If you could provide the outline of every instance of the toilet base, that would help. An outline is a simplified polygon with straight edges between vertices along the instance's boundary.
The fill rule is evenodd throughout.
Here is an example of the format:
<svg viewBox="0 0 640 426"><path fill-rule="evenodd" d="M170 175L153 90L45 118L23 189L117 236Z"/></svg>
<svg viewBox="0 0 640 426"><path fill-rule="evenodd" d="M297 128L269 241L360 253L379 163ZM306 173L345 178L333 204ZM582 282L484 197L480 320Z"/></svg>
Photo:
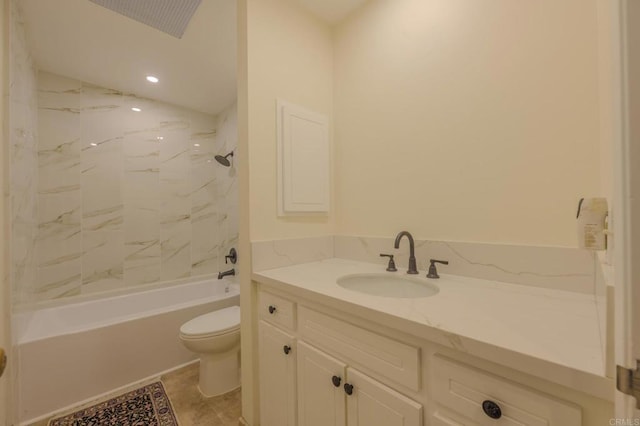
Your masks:
<svg viewBox="0 0 640 426"><path fill-rule="evenodd" d="M227 352L201 356L200 361L199 380L199 384L198 388L201 394L206 397L212 397L227 393L240 387L239 348Z"/></svg>

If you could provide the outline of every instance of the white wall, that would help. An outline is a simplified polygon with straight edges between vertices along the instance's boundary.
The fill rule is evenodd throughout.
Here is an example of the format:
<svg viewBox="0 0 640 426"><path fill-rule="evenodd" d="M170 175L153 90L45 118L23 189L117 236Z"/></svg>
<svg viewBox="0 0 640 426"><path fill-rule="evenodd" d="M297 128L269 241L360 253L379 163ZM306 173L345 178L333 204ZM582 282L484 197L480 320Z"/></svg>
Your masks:
<svg viewBox="0 0 640 426"><path fill-rule="evenodd" d="M335 118L337 234L391 236L405 228L421 239L493 242L533 245L576 246L575 213L579 197L600 195L600 147L598 27L596 0L541 0L536 2L443 0L373 0L338 26L335 32Z"/></svg>

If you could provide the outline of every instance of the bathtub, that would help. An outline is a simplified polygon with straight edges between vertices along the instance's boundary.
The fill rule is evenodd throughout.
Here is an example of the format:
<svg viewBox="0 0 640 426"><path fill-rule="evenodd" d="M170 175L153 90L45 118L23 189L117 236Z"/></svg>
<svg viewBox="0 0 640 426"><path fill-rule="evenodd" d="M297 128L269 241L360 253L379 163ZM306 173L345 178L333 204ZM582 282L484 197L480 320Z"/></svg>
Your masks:
<svg viewBox="0 0 640 426"><path fill-rule="evenodd" d="M175 368L197 360L197 356L184 348L178 338L179 327L185 322L199 315L226 307L239 304L239 285L228 278L220 281L214 278L135 293L87 301L14 314L12 322L18 352L19 408L21 424L28 424L74 405L99 397L104 394L148 379Z"/></svg>

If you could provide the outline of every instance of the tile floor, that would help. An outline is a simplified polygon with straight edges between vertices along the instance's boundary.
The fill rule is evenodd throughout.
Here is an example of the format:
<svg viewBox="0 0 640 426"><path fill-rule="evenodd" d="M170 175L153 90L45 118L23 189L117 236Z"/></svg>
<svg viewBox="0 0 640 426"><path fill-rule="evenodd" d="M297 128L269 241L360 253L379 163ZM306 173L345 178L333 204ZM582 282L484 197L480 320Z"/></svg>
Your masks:
<svg viewBox="0 0 640 426"><path fill-rule="evenodd" d="M170 399L180 426L238 426L241 413L241 393L240 389L231 392L220 396L209 398L203 397L197 389L199 365L195 363L162 376L160 378ZM29 426L47 426L49 419L37 422ZM95 401L77 409L92 405L101 401ZM100 400L102 401L110 398L116 395L112 395Z"/></svg>
<svg viewBox="0 0 640 426"><path fill-rule="evenodd" d="M231 392L220 396L209 398L203 397L197 388L199 367L196 363L163 376L161 380L170 399L179 422L181 426L238 426L241 414L241 393L240 389Z"/></svg>

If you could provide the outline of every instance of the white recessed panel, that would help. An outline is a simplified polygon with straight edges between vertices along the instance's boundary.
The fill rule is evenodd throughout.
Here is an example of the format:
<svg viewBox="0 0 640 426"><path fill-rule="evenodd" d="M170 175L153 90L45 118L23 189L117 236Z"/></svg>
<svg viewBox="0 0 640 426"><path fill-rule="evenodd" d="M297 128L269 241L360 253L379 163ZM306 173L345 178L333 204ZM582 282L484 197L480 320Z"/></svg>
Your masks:
<svg viewBox="0 0 640 426"><path fill-rule="evenodd" d="M279 100L277 104L278 136L278 192L279 214L284 215L316 213L325 213L329 211L330 152L328 132L328 120L326 116L309 111L301 107Z"/></svg>

